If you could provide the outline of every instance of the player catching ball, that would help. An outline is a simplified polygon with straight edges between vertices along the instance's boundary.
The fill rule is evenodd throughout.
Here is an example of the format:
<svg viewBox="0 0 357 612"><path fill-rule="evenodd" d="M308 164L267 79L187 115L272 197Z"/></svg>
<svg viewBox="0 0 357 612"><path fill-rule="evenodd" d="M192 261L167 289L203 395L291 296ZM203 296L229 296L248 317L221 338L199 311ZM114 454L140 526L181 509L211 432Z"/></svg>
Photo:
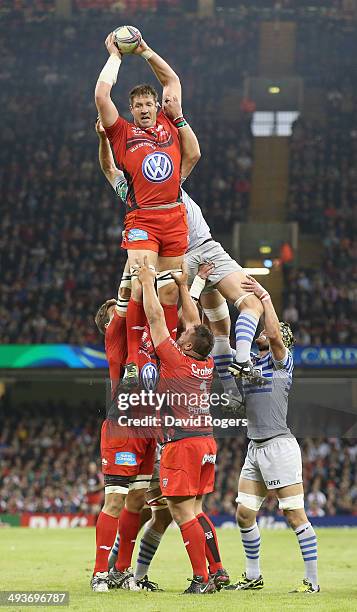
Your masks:
<svg viewBox="0 0 357 612"><path fill-rule="evenodd" d="M187 248L188 232L185 208L180 199L181 159L180 139L188 138L196 141L197 160L200 155L197 140L184 118L179 116L170 121L159 108L158 95L151 85L137 85L129 94L132 123L121 117L111 97L111 90L116 81L123 58L115 44L115 36L111 32L105 42L110 56L99 76L95 91L95 100L101 122L111 143L118 166L123 171L128 184L128 192L126 200L125 234L122 245L128 252L128 257L131 273L136 262L142 263L144 257L161 272L169 273L180 268L183 256ZM128 356L124 380L127 387L136 387L139 381L138 353L145 317L142 301L141 285L133 275L132 280L132 293L127 312ZM179 78L165 61L143 41L132 53L139 55L149 63L163 88L163 101L176 99L181 109L181 86ZM177 302L178 292L176 287L171 283L163 286L160 295L166 318L171 317L172 309L165 312L165 304L171 306Z"/></svg>

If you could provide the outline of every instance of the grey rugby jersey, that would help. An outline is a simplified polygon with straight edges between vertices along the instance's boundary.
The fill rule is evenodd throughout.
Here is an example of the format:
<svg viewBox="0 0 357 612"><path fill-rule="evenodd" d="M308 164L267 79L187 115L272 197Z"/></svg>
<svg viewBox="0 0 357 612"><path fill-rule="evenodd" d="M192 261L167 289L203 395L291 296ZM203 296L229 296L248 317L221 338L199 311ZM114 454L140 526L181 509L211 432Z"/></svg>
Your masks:
<svg viewBox="0 0 357 612"><path fill-rule="evenodd" d="M187 252L189 252L196 248L205 241L211 238L211 234L210 229L204 218L200 208L182 188L182 200L186 208L189 231L189 244ZM113 181L112 185L117 194L124 203L126 199L127 189L127 183L124 177L120 175Z"/></svg>
<svg viewBox="0 0 357 612"><path fill-rule="evenodd" d="M262 376L268 380L268 384L262 387L258 387L248 383L244 383L247 422L247 434L250 439L257 440L265 439L285 434L291 434L290 430L287 426L288 396L292 383L292 376L294 364L292 354L286 348L286 355L283 360L279 361L274 360L271 352L260 358L252 353L251 357L254 367L259 370Z"/></svg>

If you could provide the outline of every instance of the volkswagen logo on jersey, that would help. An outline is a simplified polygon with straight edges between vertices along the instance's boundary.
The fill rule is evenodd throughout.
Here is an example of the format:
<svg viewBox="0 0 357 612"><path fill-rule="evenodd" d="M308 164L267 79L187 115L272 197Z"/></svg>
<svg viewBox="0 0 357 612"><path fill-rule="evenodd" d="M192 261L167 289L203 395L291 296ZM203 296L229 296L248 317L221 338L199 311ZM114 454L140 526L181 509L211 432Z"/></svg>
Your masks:
<svg viewBox="0 0 357 612"><path fill-rule="evenodd" d="M158 382L159 376L157 367L154 363L148 362L142 367L140 375L142 385L146 391L151 391L155 390Z"/></svg>
<svg viewBox="0 0 357 612"><path fill-rule="evenodd" d="M173 163L169 155L165 153L156 152L147 155L144 159L142 163L142 171L145 178L151 182L161 182L165 181L170 178L173 173Z"/></svg>

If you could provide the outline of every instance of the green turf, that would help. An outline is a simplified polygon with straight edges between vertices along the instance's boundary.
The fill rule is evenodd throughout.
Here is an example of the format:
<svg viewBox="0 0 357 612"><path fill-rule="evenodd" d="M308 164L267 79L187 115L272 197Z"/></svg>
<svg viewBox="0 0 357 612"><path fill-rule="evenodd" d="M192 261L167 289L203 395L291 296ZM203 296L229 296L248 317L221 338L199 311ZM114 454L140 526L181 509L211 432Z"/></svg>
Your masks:
<svg viewBox="0 0 357 612"><path fill-rule="evenodd" d="M318 530L321 593L317 595L288 594L289 590L297 586L303 576L303 567L295 536L288 530L262 530L262 568L266 587L260 592L223 592L205 596L181 596L177 594L188 585L186 578L190 576L190 569L179 531L171 528L166 535L152 564L151 578L159 583L166 593L129 593L121 590L95 594L90 591L89 584L93 564L95 531L90 528L66 530L56 529L43 529L5 528L0 530L0 590L62 590L70 590L70 605L62 610L98 611L173 612L177 610L210 611L215 612L237 610L244 612L262 610L278 611L311 609L315 610L352 612L357 610L357 586L356 573L357 530L328 529ZM234 580L243 570L243 557L238 530L218 530L224 564ZM30 608L12 607L11 609L24 610ZM44 606L45 611L54 609Z"/></svg>

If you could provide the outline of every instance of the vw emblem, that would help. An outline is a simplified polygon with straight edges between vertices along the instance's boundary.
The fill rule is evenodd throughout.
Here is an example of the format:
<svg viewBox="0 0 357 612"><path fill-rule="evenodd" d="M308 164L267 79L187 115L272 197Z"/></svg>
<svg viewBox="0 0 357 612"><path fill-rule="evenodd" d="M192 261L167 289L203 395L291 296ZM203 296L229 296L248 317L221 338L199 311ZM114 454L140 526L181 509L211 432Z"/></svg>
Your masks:
<svg viewBox="0 0 357 612"><path fill-rule="evenodd" d="M142 171L145 178L151 182L162 182L170 178L173 172L173 163L170 157L165 153L160 153L156 152L150 154L145 157L142 163Z"/></svg>
<svg viewBox="0 0 357 612"><path fill-rule="evenodd" d="M159 376L157 367L154 363L148 362L142 367L140 374L142 385L146 391L152 391L156 388L158 381Z"/></svg>

